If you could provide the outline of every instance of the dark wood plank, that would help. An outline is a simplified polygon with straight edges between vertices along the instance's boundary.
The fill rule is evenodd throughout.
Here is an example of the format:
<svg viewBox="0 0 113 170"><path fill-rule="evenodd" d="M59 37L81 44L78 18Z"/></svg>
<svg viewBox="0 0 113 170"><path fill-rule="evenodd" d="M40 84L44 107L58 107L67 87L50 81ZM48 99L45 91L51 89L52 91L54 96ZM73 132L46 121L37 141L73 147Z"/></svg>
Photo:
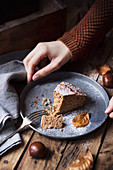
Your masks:
<svg viewBox="0 0 113 170"><path fill-rule="evenodd" d="M60 160L62 156L62 152L63 152L66 146L66 141L58 140L51 139L44 136L42 136L37 133L35 133L35 136L34 134L32 141L31 139L31 143L35 141L40 141L46 146L48 150L48 154L45 159L36 159L31 157L29 153L29 146L28 148L17 169L19 170L24 169L22 170L27 169L34 169L47 170L47 169L51 170L56 169L57 165Z"/></svg>
<svg viewBox="0 0 113 170"><path fill-rule="evenodd" d="M100 169L105 170L112 170L113 168L113 145L112 143L113 139L112 135L113 137L113 120L109 119L109 124L107 128L107 133L103 142L102 148L100 150L97 161L95 166L95 170L102 170Z"/></svg>
<svg viewBox="0 0 113 170"><path fill-rule="evenodd" d="M32 134L33 134L33 130L29 129L29 130L21 132L22 142L22 144L14 147L4 154L0 159L0 170L7 170L11 169L11 170L15 168L18 162L18 161L23 154L24 151L29 141Z"/></svg>
<svg viewBox="0 0 113 170"><path fill-rule="evenodd" d="M113 147L112 142L113 144L112 140L113 142L113 120L111 120L113 119L109 120L109 123L106 134L105 139L104 139L102 147L99 153L98 160L97 158L97 163L95 169L97 170L104 169L102 170L107 169L113 169ZM112 50L107 61L106 62L113 70L113 48ZM113 88L105 88L105 89L111 98L112 95L113 97ZM101 83L102 84L103 84L102 80L101 82L102 78L101 76L99 80ZM113 43L113 38L112 40L112 45ZM111 36L112 38L112 35Z"/></svg>
<svg viewBox="0 0 113 170"><path fill-rule="evenodd" d="M40 169L45 170L49 168L50 170L55 169L61 170L66 169L68 169L69 166L73 159L74 159L84 154L85 154L87 149L90 149L95 158L101 145L106 128L107 122L105 122L105 124L97 130L90 134L85 136L78 139L70 140L63 140L65 141L51 139L47 138L36 133L35 134L31 142L38 140L42 142L48 147L50 151L50 155L46 158L44 160L40 159L36 160L37 159L32 159L29 154L29 149L27 149L27 150L19 165L18 169L25 169L26 165L28 167L29 165L30 169ZM110 44L111 42L109 38L104 41L104 42L96 51L93 55L94 55L93 58L92 58L84 63L79 63L79 66L75 63L65 68L71 71L77 71L87 75L94 79L96 82L98 79L99 75L96 70L95 66L93 65L102 63L101 64L105 63L105 62L108 57L112 47L111 46ZM104 47L104 52L103 50Z"/></svg>
<svg viewBox="0 0 113 170"><path fill-rule="evenodd" d="M15 0L8 1L4 0L5 1L1 1L0 4L0 25L3 24L5 23L3 22L7 22L7 21L19 18L29 14L35 11L39 10L39 0L38 1L36 0L32 1L32 0L27 1L29 0L19 0L15 1Z"/></svg>
<svg viewBox="0 0 113 170"><path fill-rule="evenodd" d="M58 167L58 170L62 169L63 170L68 170L69 166L73 160L77 159L77 158L82 156L86 154L87 149L89 149L91 152L94 158L95 161L95 158L98 152L98 150L100 146L102 138L102 131L106 128L106 124L103 125L103 126L94 132L92 133L89 134L91 135L85 135L87 136L77 139L73 140L72 139L69 143L66 148L61 161Z"/></svg>
<svg viewBox="0 0 113 170"><path fill-rule="evenodd" d="M96 161L95 157L96 158L102 142L103 140L104 135L106 131L106 128L108 124L107 120L104 125L98 129L98 130L82 139L78 139L74 141L70 141L70 143L68 144L64 153L61 161L58 167L58 170L62 169L62 170L66 168L67 169L72 161L77 158L85 154L87 147L92 153L94 157L94 161L95 159ZM78 72L80 70L81 74L82 72L84 73L88 76L92 78L96 81L98 81L99 74L98 73L96 69L95 70L95 65L97 64L101 64L103 65L106 61L106 60L109 56L110 53L112 49L111 41L111 37L108 36L106 40L104 42L96 51L94 55L88 62L86 61L88 63L82 64L80 62L79 68L75 67L75 64L73 67L75 71L76 68ZM95 161L94 163L96 163Z"/></svg>
<svg viewBox="0 0 113 170"><path fill-rule="evenodd" d="M55 1L51 1L48 3L49 1L44 1L43 5L40 11L38 12L36 12L28 16L15 20L8 22L3 25L0 26L0 41L1 43L0 54L2 54L17 50L27 49L31 49L35 47L38 42L43 41L50 41L55 40L63 34L66 28L66 8L62 5Z"/></svg>

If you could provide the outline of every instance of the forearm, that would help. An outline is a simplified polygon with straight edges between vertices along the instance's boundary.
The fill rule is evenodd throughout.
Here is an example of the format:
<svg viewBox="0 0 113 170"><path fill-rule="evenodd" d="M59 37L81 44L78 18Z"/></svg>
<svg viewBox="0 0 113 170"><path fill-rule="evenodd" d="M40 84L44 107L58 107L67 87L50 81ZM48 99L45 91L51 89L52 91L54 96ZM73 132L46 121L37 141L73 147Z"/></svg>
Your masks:
<svg viewBox="0 0 113 170"><path fill-rule="evenodd" d="M91 8L85 16L79 23L77 26L76 26L70 31L66 33L60 38L58 39L61 41L68 47L71 53L71 61L74 61L78 59L83 59L89 56L92 51L95 47L96 48L99 43L100 42L101 42L105 35L113 26L113 0L96 0L92 7Z"/></svg>

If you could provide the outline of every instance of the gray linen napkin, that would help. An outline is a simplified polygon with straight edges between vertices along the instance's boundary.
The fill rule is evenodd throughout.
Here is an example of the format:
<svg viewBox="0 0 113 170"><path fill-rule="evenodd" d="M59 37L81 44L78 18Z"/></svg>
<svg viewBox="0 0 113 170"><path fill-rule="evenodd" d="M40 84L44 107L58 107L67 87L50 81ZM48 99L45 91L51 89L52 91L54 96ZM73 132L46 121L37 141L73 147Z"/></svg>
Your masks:
<svg viewBox="0 0 113 170"><path fill-rule="evenodd" d="M2 65L0 65L0 140L14 131L15 131L15 126L13 120L17 119L19 115L19 99L15 89L12 85L10 80L21 81L26 79L26 73L23 63L22 65L22 61L14 60ZM21 143L21 139L19 134L17 134L12 137L13 138L8 139L5 143L0 146L0 155L1 155L14 146Z"/></svg>

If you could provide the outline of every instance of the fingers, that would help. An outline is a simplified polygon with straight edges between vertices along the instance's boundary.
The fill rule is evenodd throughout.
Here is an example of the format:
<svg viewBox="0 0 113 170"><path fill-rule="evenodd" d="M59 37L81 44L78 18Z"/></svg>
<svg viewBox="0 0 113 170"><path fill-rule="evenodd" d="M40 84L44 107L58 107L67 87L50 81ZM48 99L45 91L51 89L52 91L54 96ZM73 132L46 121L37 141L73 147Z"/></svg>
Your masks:
<svg viewBox="0 0 113 170"><path fill-rule="evenodd" d="M59 68L58 64L55 62L51 62L51 63L44 67L38 71L33 75L32 80L36 81L37 80L48 75L49 74L55 71Z"/></svg>
<svg viewBox="0 0 113 170"><path fill-rule="evenodd" d="M110 118L113 118L113 113L112 111L109 115Z"/></svg>
<svg viewBox="0 0 113 170"><path fill-rule="evenodd" d="M35 56L31 57L31 59L26 61L24 61L24 63L27 73L27 79L29 83L32 79L32 75L34 74L35 68L35 67L38 63L40 59L36 56L38 55L33 55Z"/></svg>
<svg viewBox="0 0 113 170"><path fill-rule="evenodd" d="M47 51L44 45L43 44L43 48L42 49L42 45L38 44L40 45L37 45L33 51L29 53L27 57L23 60L23 62L25 66L25 68L27 72L27 80L29 83L32 79L32 75L33 76L35 70L35 66L37 66L42 59L46 57Z"/></svg>
<svg viewBox="0 0 113 170"><path fill-rule="evenodd" d="M32 75L34 71L33 67L29 68L29 62L32 58L35 53L33 49L26 57L23 61L23 63L27 72L27 80L29 83L32 79ZM34 64L33 65L34 67Z"/></svg>
<svg viewBox="0 0 113 170"><path fill-rule="evenodd" d="M36 49L36 47L24 58L23 62L25 66L27 72L27 66L31 58L35 55Z"/></svg>
<svg viewBox="0 0 113 170"><path fill-rule="evenodd" d="M112 118L113 118L113 97L112 97L109 102L109 104L106 110L105 111L106 114L109 114L109 117Z"/></svg>
<svg viewBox="0 0 113 170"><path fill-rule="evenodd" d="M113 97L112 97L109 102L109 104L106 110L105 111L106 114L111 113L109 112L113 111Z"/></svg>
<svg viewBox="0 0 113 170"><path fill-rule="evenodd" d="M40 43L36 46L34 50L30 53L28 55L23 61L24 64L27 72L27 79L29 83L32 80L36 80L45 76L58 69L63 65L70 60L71 56L71 54L69 50L62 42L58 41L51 41L53 42ZM38 70L35 74L35 67L37 66L43 69ZM49 59L50 64L48 64L48 60L46 59Z"/></svg>

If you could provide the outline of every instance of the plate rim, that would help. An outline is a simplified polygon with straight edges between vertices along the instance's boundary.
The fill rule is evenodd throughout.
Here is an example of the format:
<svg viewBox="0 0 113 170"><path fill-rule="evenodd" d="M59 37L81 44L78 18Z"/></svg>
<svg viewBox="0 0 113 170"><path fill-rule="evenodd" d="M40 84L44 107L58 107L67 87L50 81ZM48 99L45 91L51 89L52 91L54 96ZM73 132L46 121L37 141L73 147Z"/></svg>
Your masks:
<svg viewBox="0 0 113 170"><path fill-rule="evenodd" d="M71 72L65 71L61 72L63 71L59 72L61 71L57 72L55 72L48 75L40 79L35 81L31 81L30 83L25 86L20 95L20 102L21 100L21 99L27 89L30 88L30 90L36 85L42 81L44 81L44 79L46 80L47 78L55 74L62 74L60 73L65 74L63 73L78 75L76 76L81 76L85 78L86 79L87 79L92 82L97 86L99 86L99 88L103 91L107 98L106 97L107 102L106 100L106 105L108 105L109 101L109 97L107 93L103 87L97 82L91 78L81 73L75 72ZM101 125L100 125L92 130L84 134L74 136L70 137L72 136L68 137L62 137L47 135L39 132L36 128L31 125L29 125L31 129L32 129L40 134L51 138L60 139L69 139L78 138L82 136L84 136L95 131L97 129L102 126L108 117L109 116L105 114L104 120L102 121ZM20 114L23 119L24 117L24 115L21 110L21 103L20 106ZM32 88L29 87L32 86Z"/></svg>

